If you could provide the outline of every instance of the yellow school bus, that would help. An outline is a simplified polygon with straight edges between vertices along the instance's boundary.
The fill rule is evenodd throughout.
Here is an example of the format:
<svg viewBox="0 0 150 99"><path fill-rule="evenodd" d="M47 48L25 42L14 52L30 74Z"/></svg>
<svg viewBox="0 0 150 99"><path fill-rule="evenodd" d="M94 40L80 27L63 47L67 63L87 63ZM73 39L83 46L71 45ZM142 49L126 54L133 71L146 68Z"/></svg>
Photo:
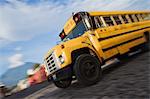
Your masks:
<svg viewBox="0 0 150 99"><path fill-rule="evenodd" d="M52 80L57 87L61 88L65 88L70 86L71 82L74 77L83 85L90 85L94 84L100 80L102 73L101 67L106 64L110 60L121 57L139 49L145 49L149 47L147 45L149 41L150 25L150 11L114 11L112 12L79 12L72 15L68 20L64 26L63 29L59 35L61 39L61 43L49 50L44 59L48 80Z"/></svg>

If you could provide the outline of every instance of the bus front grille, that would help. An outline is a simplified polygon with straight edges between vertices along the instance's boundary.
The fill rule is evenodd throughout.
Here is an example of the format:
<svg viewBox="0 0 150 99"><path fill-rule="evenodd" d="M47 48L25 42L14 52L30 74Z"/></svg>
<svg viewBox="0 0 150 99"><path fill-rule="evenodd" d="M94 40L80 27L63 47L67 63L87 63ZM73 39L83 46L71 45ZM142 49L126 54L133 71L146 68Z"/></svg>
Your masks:
<svg viewBox="0 0 150 99"><path fill-rule="evenodd" d="M46 68L48 73L49 74L47 75L52 74L58 70L59 68L56 58L54 52L53 52L46 58L45 63L47 68Z"/></svg>

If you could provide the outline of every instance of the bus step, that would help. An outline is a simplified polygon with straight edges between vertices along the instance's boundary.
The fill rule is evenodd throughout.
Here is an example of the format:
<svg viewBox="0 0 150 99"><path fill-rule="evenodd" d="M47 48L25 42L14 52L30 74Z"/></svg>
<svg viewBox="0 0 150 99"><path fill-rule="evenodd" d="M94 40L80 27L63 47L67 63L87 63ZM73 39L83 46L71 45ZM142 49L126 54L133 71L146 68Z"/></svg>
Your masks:
<svg viewBox="0 0 150 99"><path fill-rule="evenodd" d="M112 66L111 65L119 62L120 61L116 58L111 60L110 60L105 63L105 64L101 66L101 67L103 71L106 67Z"/></svg>
<svg viewBox="0 0 150 99"><path fill-rule="evenodd" d="M140 48L139 50L129 53L128 56L132 56L136 54L141 52L142 50Z"/></svg>

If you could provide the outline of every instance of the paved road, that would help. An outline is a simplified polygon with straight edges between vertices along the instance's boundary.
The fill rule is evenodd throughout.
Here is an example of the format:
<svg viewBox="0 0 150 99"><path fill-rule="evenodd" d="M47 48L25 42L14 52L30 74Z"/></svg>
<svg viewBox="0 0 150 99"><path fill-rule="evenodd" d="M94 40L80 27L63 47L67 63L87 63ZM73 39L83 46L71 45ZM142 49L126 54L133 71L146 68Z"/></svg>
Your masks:
<svg viewBox="0 0 150 99"><path fill-rule="evenodd" d="M119 63L113 65L116 65L103 71L103 77L101 81L96 84L95 85L86 87L82 86L76 82L73 83L69 88L65 89L60 89L56 87L52 84L49 85L31 94L26 96L25 99L47 99L45 98L51 99L55 99L59 98L64 99L68 99L72 98L79 99L77 98L84 99L150 99L150 84L149 80L150 76L150 67L149 69L150 63L149 59L150 55L150 52L145 52L133 56ZM14 97L7 97L10 99L15 98L19 98L16 96L12 96Z"/></svg>

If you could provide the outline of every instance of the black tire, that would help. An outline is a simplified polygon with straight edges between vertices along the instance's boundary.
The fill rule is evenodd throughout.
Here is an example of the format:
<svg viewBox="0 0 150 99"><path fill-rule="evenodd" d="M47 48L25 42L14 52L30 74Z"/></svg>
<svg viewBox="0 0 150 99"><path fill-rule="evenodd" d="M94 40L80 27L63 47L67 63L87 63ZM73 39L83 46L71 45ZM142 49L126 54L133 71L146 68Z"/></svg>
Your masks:
<svg viewBox="0 0 150 99"><path fill-rule="evenodd" d="M81 83L81 84L86 86L95 84L96 83L100 80L102 73L100 64L99 60L95 57L91 55L87 54L83 54L78 57L77 58L74 65L73 69L76 77L79 83Z"/></svg>
<svg viewBox="0 0 150 99"><path fill-rule="evenodd" d="M58 81L53 80L53 82L55 85L56 86L59 88L66 88L70 86L72 81L72 79L67 79Z"/></svg>
<svg viewBox="0 0 150 99"><path fill-rule="evenodd" d="M144 43L142 50L145 51L149 51L150 40L150 36L148 32L147 34L146 32L145 37L147 41L147 42Z"/></svg>
<svg viewBox="0 0 150 99"><path fill-rule="evenodd" d="M145 52L149 51L149 44L150 46L149 42L147 42L143 44L142 51Z"/></svg>

